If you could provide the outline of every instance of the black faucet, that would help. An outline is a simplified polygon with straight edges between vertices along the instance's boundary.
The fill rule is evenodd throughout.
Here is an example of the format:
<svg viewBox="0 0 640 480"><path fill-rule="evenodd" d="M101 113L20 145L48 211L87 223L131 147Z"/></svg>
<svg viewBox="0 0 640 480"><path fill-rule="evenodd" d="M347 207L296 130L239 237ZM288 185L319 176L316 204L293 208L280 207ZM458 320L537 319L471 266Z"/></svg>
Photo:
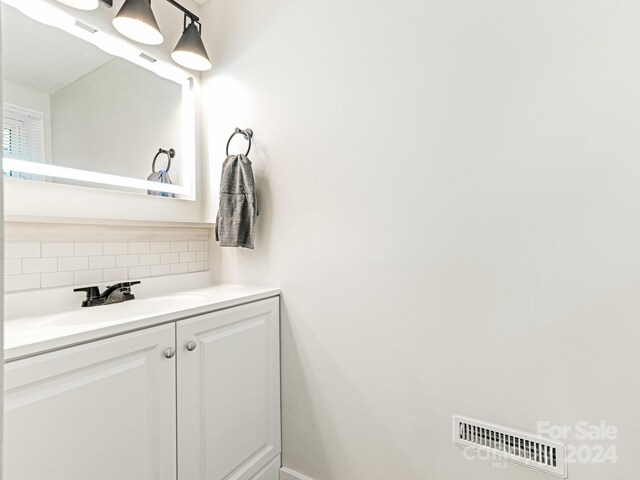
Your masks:
<svg viewBox="0 0 640 480"><path fill-rule="evenodd" d="M100 293L99 287L95 286L79 288L74 289L74 292L86 292L86 298L82 303L82 307L89 307L119 303L135 299L130 287L133 285L140 284L140 281L134 281L132 282L126 282L118 283L112 286L108 286L104 292Z"/></svg>

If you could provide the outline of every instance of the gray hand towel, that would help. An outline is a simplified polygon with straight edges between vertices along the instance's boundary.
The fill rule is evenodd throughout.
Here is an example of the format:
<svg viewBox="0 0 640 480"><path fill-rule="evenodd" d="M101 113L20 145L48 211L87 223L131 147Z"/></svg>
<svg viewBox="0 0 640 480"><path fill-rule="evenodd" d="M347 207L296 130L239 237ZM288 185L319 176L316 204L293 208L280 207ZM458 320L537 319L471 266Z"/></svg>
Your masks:
<svg viewBox="0 0 640 480"><path fill-rule="evenodd" d="M258 213L253 172L251 162L244 154L228 156L224 162L222 169L219 206L215 228L216 239L222 247L237 247L254 248L255 220Z"/></svg>

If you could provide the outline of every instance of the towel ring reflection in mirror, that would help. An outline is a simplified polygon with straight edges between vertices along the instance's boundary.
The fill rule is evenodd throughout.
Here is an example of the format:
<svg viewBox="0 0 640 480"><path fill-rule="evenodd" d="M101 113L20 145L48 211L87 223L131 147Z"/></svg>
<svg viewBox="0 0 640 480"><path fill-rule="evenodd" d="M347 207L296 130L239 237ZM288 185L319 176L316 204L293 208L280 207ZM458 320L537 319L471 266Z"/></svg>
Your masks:
<svg viewBox="0 0 640 480"><path fill-rule="evenodd" d="M229 148L231 141L236 134L242 134L248 142L248 147L246 153L243 155L248 156L251 148L252 143L253 131L248 128L243 130L239 128L236 128L233 134L229 138L226 147L226 152L227 158L229 155Z"/></svg>
<svg viewBox="0 0 640 480"><path fill-rule="evenodd" d="M152 172L155 173L156 171L155 167L156 161L159 155L162 154L166 154L167 156L167 165L165 170L164 171L168 173L171 167L171 161L175 156L175 150L172 148L168 150L163 150L165 149L160 148L158 152L155 156L153 160L152 167Z"/></svg>

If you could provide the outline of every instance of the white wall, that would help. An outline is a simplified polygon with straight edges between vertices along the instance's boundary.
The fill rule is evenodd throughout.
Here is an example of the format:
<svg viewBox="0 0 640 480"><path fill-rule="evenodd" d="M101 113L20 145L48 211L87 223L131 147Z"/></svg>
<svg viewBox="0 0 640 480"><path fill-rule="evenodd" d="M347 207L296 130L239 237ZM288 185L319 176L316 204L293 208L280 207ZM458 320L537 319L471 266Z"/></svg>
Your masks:
<svg viewBox="0 0 640 480"><path fill-rule="evenodd" d="M540 419L562 424L605 421L618 427L617 464L570 465L571 480L629 479L637 477L640 388L638 372L640 236L640 3L628 1L458 1L408 0L404 2L256 0L213 0L202 12L214 68L205 78L210 182L216 186L226 139L236 126L254 128L256 140L251 156L257 172L261 205L256 251L216 249L216 276L226 282L273 284L282 288L283 464L317 480L446 480L547 478L516 466L493 468L491 461L468 461L451 442L451 414L456 412L531 431Z"/></svg>

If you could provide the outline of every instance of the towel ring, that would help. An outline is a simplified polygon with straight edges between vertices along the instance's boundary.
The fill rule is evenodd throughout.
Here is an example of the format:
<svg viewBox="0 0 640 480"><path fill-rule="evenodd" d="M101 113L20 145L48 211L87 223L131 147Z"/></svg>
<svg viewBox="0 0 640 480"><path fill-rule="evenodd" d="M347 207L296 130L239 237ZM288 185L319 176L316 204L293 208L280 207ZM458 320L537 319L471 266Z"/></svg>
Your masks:
<svg viewBox="0 0 640 480"><path fill-rule="evenodd" d="M153 160L152 166L152 170L154 173L156 172L155 167L156 161L159 155L162 153L166 154L168 158L168 163L165 171L167 172L170 170L171 164L171 159L175 157L175 150L173 149L165 150L161 148L160 148L158 152L155 156Z"/></svg>
<svg viewBox="0 0 640 480"><path fill-rule="evenodd" d="M234 132L229 138L226 146L226 150L227 158L229 155L229 149L230 143L233 137L238 134L242 134L248 142L248 148L244 156L248 156L251 148L252 142L253 131L248 128L244 130L236 127Z"/></svg>

